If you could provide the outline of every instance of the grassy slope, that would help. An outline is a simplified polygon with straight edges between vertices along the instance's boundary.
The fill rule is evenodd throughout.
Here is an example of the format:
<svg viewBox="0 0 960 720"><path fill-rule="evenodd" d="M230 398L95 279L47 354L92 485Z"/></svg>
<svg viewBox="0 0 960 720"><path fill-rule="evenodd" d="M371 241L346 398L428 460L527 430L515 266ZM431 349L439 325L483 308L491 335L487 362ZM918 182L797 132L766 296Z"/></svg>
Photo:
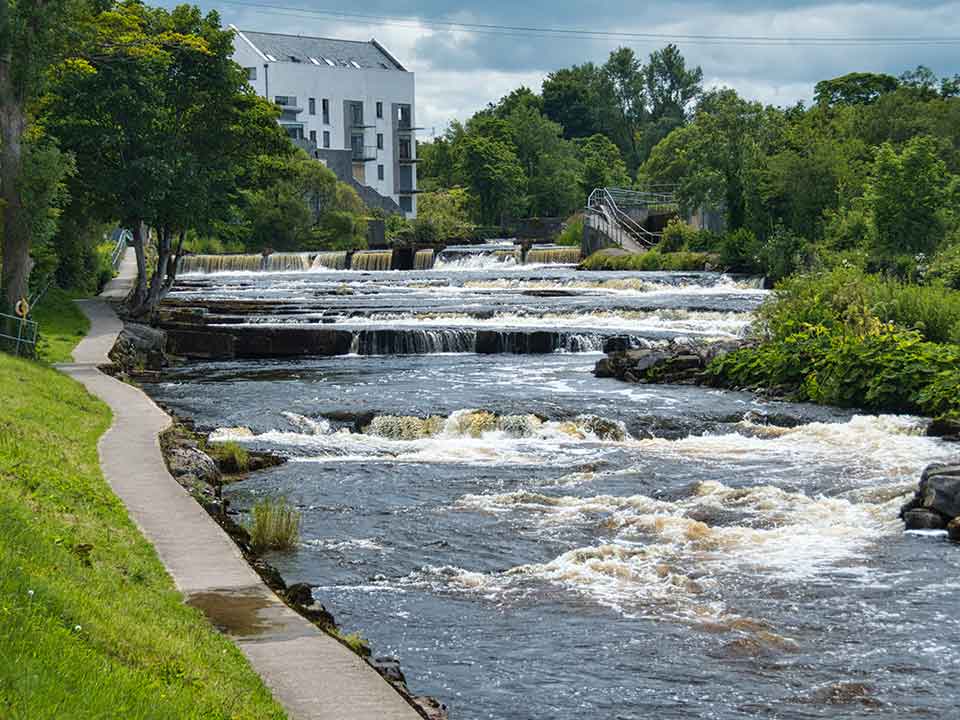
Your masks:
<svg viewBox="0 0 960 720"><path fill-rule="evenodd" d="M90 322L73 301L71 294L59 288L51 288L40 301L32 315L32 319L39 323L40 339L38 346L38 355L41 359L51 363L70 362L72 350L89 329Z"/></svg>
<svg viewBox="0 0 960 720"><path fill-rule="evenodd" d="M0 659L0 717L13 719L76 718L231 718L244 719L285 717L235 646L213 630L198 612L184 605L149 544L143 539L102 477L98 463L96 441L110 423L110 410L69 378L39 364L0 355Z"/></svg>

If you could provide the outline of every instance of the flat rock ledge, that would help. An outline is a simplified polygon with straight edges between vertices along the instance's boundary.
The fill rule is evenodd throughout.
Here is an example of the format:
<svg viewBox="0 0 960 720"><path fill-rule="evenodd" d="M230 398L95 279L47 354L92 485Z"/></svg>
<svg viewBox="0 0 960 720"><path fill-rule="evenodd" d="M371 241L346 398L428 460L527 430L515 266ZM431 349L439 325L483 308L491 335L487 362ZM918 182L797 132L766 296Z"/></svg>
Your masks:
<svg viewBox="0 0 960 720"><path fill-rule="evenodd" d="M913 497L901 508L900 515L908 530L946 530L951 540L960 542L960 464L932 464L923 471L919 485Z"/></svg>
<svg viewBox="0 0 960 720"><path fill-rule="evenodd" d="M677 339L649 348L631 348L629 338L617 336L608 339L604 345L606 356L597 362L594 373L597 378L613 378L633 383L699 384L705 380L705 370L713 359L743 347L745 341L738 340L709 342L689 339Z"/></svg>

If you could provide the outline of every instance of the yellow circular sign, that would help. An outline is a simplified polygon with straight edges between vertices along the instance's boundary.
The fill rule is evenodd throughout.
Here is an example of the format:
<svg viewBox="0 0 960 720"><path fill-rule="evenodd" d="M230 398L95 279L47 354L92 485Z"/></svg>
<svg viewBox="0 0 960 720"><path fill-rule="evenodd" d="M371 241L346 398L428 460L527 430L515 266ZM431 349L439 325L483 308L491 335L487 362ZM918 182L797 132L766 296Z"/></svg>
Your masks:
<svg viewBox="0 0 960 720"><path fill-rule="evenodd" d="M26 318L29 313L29 302L26 298L22 298L15 304L15 312L18 317L22 318Z"/></svg>

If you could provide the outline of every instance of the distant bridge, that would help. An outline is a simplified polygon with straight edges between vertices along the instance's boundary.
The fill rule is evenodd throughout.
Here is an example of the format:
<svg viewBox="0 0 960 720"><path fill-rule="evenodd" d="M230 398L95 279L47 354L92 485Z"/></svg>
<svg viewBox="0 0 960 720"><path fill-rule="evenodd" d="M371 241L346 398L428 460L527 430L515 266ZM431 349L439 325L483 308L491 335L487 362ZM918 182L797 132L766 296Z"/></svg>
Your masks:
<svg viewBox="0 0 960 720"><path fill-rule="evenodd" d="M668 218L679 214L679 206L673 189L661 191L642 191L619 188L597 188L590 194L587 204L583 243L584 257L604 247L619 247L630 252L641 253L655 246L662 239L662 230Z"/></svg>

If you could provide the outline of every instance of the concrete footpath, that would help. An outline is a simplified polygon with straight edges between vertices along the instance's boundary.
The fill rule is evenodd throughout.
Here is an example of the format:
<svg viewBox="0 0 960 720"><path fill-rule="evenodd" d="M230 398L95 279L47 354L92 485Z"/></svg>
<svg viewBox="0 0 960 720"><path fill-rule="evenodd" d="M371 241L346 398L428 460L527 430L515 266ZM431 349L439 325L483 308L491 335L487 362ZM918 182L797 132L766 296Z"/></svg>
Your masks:
<svg viewBox="0 0 960 720"><path fill-rule="evenodd" d="M186 602L205 611L210 621L234 641L294 720L413 720L421 716L366 662L282 603L247 564L236 545L167 471L157 436L170 425L170 418L139 389L99 372L98 366L109 362L107 355L123 326L111 307L103 298L78 302L91 321L91 330L73 352L74 364L59 366L112 408L114 422L98 443L103 474L147 540L151 542ZM105 288L104 297L123 298L134 282L136 266L132 251L128 250L118 277Z"/></svg>

